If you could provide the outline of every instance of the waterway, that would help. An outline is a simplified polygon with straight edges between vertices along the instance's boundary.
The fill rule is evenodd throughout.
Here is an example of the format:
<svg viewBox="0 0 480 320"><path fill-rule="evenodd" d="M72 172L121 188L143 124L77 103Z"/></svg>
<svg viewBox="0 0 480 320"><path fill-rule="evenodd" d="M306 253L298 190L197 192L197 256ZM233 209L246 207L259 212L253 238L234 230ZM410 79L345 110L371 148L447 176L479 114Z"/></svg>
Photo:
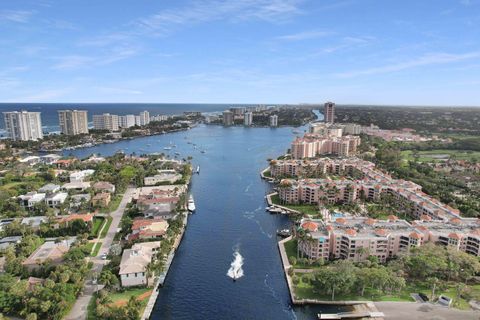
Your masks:
<svg viewBox="0 0 480 320"><path fill-rule="evenodd" d="M142 138L72 151L75 156L85 157L93 153L110 155L120 150L138 154L157 152L180 153L179 158L193 157L194 166L200 165L200 174L193 177L192 188L197 210L190 218L186 232L154 308L151 319L315 319L320 307L292 308L277 246L276 230L290 226L288 217L266 213L264 196L271 186L259 178L259 171L266 167L268 158L274 158L286 151L295 135L290 128L253 128L209 126L201 125L188 131ZM226 275L237 250L244 259L243 276L235 282ZM324 311L334 311L334 307L322 307ZM177 145L167 152L163 147ZM197 144L196 149L188 141ZM299 128L300 133L306 128Z"/></svg>

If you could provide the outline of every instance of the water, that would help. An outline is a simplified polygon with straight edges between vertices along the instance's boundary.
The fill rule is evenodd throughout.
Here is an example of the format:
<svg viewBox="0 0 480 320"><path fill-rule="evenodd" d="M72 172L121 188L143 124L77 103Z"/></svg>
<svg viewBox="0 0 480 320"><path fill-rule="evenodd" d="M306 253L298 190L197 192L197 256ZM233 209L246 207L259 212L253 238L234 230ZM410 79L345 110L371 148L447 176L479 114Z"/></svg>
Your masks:
<svg viewBox="0 0 480 320"><path fill-rule="evenodd" d="M189 131L142 138L72 151L78 157L85 157L92 153L110 155L119 150L138 154L156 152L166 152L163 148L171 143L178 145L168 153L180 152L180 158L193 157L193 166L200 165L200 174L193 177L192 190L196 204L196 212L189 217L189 223L184 236L152 313L152 319L315 319L320 307L292 308L278 249L276 231L288 227L290 223L287 216L268 214L264 209L266 205L264 197L271 185L260 179L259 171L267 166L266 159L276 157L285 152L294 136L291 128L253 128L209 126L202 125ZM241 253L243 276L235 282L225 274L236 258L231 256L235 252ZM335 311L333 307L322 307L324 311ZM199 145L195 150L188 140Z"/></svg>

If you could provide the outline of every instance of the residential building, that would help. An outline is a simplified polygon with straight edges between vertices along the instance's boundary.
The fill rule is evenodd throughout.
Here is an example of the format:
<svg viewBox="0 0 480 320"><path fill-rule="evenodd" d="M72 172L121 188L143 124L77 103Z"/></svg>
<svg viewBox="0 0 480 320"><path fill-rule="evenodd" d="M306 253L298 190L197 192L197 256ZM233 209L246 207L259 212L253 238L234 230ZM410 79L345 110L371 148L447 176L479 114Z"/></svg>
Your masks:
<svg viewBox="0 0 480 320"><path fill-rule="evenodd" d="M233 125L234 121L233 122L234 117L232 112L227 110L223 112L223 125L225 126L229 126Z"/></svg>
<svg viewBox="0 0 480 320"><path fill-rule="evenodd" d="M20 205L24 208L30 210L32 210L35 206L37 204L41 203L45 201L46 194L44 193L38 193L34 191L33 192L29 192L25 195L21 195L17 198L20 200Z"/></svg>
<svg viewBox="0 0 480 320"><path fill-rule="evenodd" d="M42 264L48 260L51 265L57 265L63 262L63 255L69 251L70 246L68 242L64 241L57 243L53 241L47 241L31 254L27 259L22 262L22 265L26 267L29 271L33 271L41 267Z"/></svg>
<svg viewBox="0 0 480 320"><path fill-rule="evenodd" d="M57 161L61 159L61 156L57 154L48 154L40 157L40 161L45 164L50 165L51 165L57 162Z"/></svg>
<svg viewBox="0 0 480 320"><path fill-rule="evenodd" d="M119 116L119 127L124 128L129 128L135 126L135 115L130 115L132 114L128 115Z"/></svg>
<svg viewBox="0 0 480 320"><path fill-rule="evenodd" d="M43 139L43 133L42 129L41 116L40 112L16 111L10 112L3 112L4 117L5 127L9 137L14 141L28 141L32 140L34 141L38 140Z"/></svg>
<svg viewBox="0 0 480 320"><path fill-rule="evenodd" d="M345 134L354 135L359 135L361 132L361 125L353 123L345 123L347 124L343 124Z"/></svg>
<svg viewBox="0 0 480 320"><path fill-rule="evenodd" d="M56 193L60 191L61 187L60 185L55 185L57 184L48 183L50 184L47 184L38 189L39 194L40 193L44 193L49 194Z"/></svg>
<svg viewBox="0 0 480 320"><path fill-rule="evenodd" d="M92 206L97 207L106 207L110 204L111 200L111 194L107 192L102 192L95 195L94 195L91 201L92 202Z"/></svg>
<svg viewBox="0 0 480 320"><path fill-rule="evenodd" d="M89 177L94 174L95 170L91 169L87 169L85 170L72 172L69 177L70 182L83 182Z"/></svg>
<svg viewBox="0 0 480 320"><path fill-rule="evenodd" d="M66 200L68 197L68 193L60 192L59 193L47 194L45 198L45 203L51 208L57 208L61 206Z"/></svg>
<svg viewBox="0 0 480 320"><path fill-rule="evenodd" d="M28 156L19 160L20 163L24 163L29 165L32 166L37 164L41 162L41 158L38 156Z"/></svg>
<svg viewBox="0 0 480 320"><path fill-rule="evenodd" d="M278 115L274 114L269 117L269 123L270 127L277 127L278 125Z"/></svg>
<svg viewBox="0 0 480 320"><path fill-rule="evenodd" d="M90 182L76 181L72 182L66 183L62 185L62 189L69 191L71 190L82 191L86 190L86 189L90 188L91 184Z"/></svg>
<svg viewBox="0 0 480 320"><path fill-rule="evenodd" d="M334 123L334 119L335 103L331 102L326 102L324 105L324 121L327 123Z"/></svg>
<svg viewBox="0 0 480 320"><path fill-rule="evenodd" d="M114 193L115 191L115 185L112 184L108 182L102 181L100 181L93 184L93 189L97 192L105 192Z"/></svg>
<svg viewBox="0 0 480 320"><path fill-rule="evenodd" d="M244 113L244 125L247 126L251 126L253 123L253 113L249 111Z"/></svg>
<svg viewBox="0 0 480 320"><path fill-rule="evenodd" d="M322 135L312 134L305 134L304 138L297 138L292 142L291 149L291 153L294 159L313 158L319 155L329 154L348 157L356 154L358 146L360 145L361 141L360 137L356 136L327 137Z"/></svg>
<svg viewBox="0 0 480 320"><path fill-rule="evenodd" d="M105 113L101 115L93 115L93 123L94 129L99 130L118 131L119 129L119 119L118 115L108 114L110 113Z"/></svg>
<svg viewBox="0 0 480 320"><path fill-rule="evenodd" d="M229 109L233 114L234 116L243 117L247 110L245 107L233 107Z"/></svg>
<svg viewBox="0 0 480 320"><path fill-rule="evenodd" d="M150 118L151 121L157 121L159 122L168 120L168 117L170 116L164 115L155 115Z"/></svg>
<svg viewBox="0 0 480 320"><path fill-rule="evenodd" d="M58 110L59 122L60 129L63 135L70 135L87 134L89 133L88 126L88 112L85 110Z"/></svg>
<svg viewBox="0 0 480 320"><path fill-rule="evenodd" d="M133 220L133 223L131 228L132 232L127 238L128 240L143 239L148 239L161 238L165 235L169 225L167 221L163 219L159 218L153 219L148 219L138 218Z"/></svg>
<svg viewBox="0 0 480 320"><path fill-rule="evenodd" d="M145 285L153 285L153 278L151 278L147 279L147 267L154 258L155 251L160 247L160 241L155 241L151 242L135 243L131 249L126 249L123 251L119 273L122 287L138 286ZM153 277L153 275L149 276Z"/></svg>
<svg viewBox="0 0 480 320"><path fill-rule="evenodd" d="M150 116L149 111L143 111L139 113L140 121L140 126L145 126L149 124L150 122Z"/></svg>
<svg viewBox="0 0 480 320"><path fill-rule="evenodd" d="M135 115L135 125L137 126L141 126L141 119L139 115Z"/></svg>
<svg viewBox="0 0 480 320"><path fill-rule="evenodd" d="M77 210L82 206L82 204L90 203L91 199L91 198L90 194L86 193L84 194L78 194L70 196L70 208Z"/></svg>

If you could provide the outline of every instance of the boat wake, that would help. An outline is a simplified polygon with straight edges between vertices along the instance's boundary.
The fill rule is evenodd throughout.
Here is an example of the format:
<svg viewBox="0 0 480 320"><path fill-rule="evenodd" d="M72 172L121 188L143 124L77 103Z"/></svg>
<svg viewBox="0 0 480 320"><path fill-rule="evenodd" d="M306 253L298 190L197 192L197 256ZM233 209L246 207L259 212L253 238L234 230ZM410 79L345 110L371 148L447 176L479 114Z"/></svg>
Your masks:
<svg viewBox="0 0 480 320"><path fill-rule="evenodd" d="M234 256L234 260L233 260L229 269L227 272L227 276L228 276L234 280L234 281L242 277L244 274L242 267L243 265L243 258L239 252L240 251L236 250L233 255Z"/></svg>

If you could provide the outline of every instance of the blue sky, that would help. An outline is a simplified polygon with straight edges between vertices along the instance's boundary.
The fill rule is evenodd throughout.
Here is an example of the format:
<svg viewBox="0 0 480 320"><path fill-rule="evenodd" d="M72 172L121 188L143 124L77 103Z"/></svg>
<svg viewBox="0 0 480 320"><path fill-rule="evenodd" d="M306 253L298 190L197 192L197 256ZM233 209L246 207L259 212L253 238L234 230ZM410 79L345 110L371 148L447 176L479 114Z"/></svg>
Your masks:
<svg viewBox="0 0 480 320"><path fill-rule="evenodd" d="M480 105L480 0L414 0L392 1L370 0L237 0L233 1L195 0L156 1L152 0L58 0L0 0L0 102L169 102L228 103L315 103L330 100L340 103L432 105Z"/></svg>

